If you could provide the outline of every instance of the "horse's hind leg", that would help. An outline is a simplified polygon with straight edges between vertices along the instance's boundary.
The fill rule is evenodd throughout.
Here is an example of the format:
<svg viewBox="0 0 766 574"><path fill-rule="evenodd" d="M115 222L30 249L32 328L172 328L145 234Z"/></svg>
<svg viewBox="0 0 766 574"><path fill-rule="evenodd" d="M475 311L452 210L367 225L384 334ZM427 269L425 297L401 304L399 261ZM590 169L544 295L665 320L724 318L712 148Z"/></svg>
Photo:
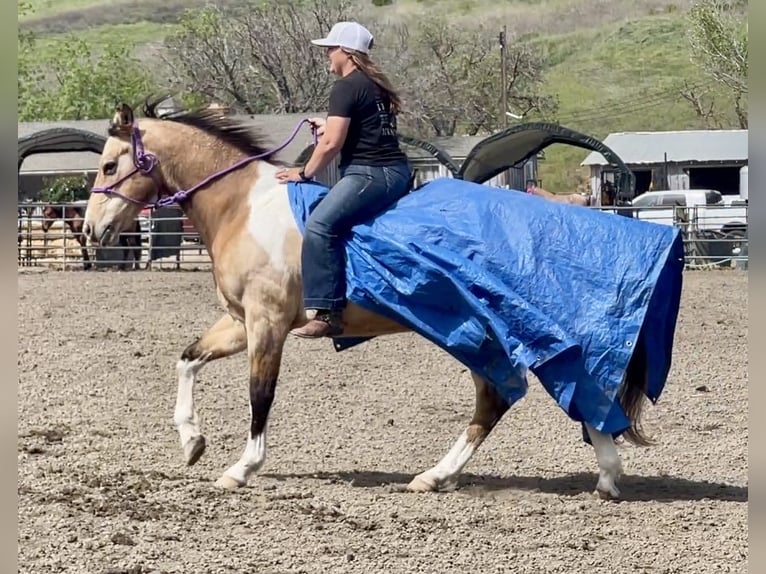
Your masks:
<svg viewBox="0 0 766 574"><path fill-rule="evenodd" d="M620 457L613 439L610 435L598 431L589 424L585 422L585 426L595 452L596 457L599 468L599 479L597 484L595 493L601 498L606 500L618 498L620 493L616 483L622 473L622 466Z"/></svg>
<svg viewBox="0 0 766 574"><path fill-rule="evenodd" d="M463 432L448 453L432 468L414 477L407 488L412 491L420 492L444 490L454 487L457 483L459 475L474 453L509 408L509 404L495 390L486 380L476 374L472 373L476 391L476 403L473 417L469 425ZM523 380L518 384L525 385Z"/></svg>
<svg viewBox="0 0 766 574"><path fill-rule="evenodd" d="M633 354L627 368L624 385L620 393L620 404L631 421L631 427L625 431L623 436L629 442L637 446L649 446L652 441L643 434L640 423L642 409L645 404L648 372L645 339L645 333L642 329L636 343ZM622 472L621 460L614 441L611 435L598 431L586 422L585 427L595 452L596 457L599 468L599 478L595 492L603 499L611 499L618 498L620 493L616 483Z"/></svg>
<svg viewBox="0 0 766 574"><path fill-rule="evenodd" d="M194 389L198 372L208 362L235 354L247 348L247 338L245 326L227 314L222 317L198 339L184 350L177 364L178 388L174 416L174 422L179 434L187 465L193 465L204 452L206 443L199 427L199 418L194 405Z"/></svg>

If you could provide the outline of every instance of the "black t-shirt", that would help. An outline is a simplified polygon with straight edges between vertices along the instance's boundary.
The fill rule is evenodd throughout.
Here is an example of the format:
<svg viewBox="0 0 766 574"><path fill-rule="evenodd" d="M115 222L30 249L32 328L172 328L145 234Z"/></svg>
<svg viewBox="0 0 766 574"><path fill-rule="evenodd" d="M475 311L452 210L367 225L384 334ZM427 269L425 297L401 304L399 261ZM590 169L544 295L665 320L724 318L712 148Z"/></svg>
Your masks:
<svg viewBox="0 0 766 574"><path fill-rule="evenodd" d="M351 119L345 141L341 151L340 165L344 167L352 163L362 165L388 165L407 160L406 156L400 148L397 136L396 116L390 112L390 102L387 94L365 74L357 69L350 74L337 80L332 88L329 98L328 116L339 116Z"/></svg>

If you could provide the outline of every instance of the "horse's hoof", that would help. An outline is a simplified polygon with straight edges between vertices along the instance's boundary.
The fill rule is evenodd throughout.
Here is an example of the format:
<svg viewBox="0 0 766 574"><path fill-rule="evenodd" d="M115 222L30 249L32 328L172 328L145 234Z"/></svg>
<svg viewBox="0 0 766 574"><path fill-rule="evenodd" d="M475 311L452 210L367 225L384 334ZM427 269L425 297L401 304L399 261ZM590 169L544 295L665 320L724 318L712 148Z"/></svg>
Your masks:
<svg viewBox="0 0 766 574"><path fill-rule="evenodd" d="M220 488L227 490L235 490L245 485L235 479L227 475L223 475L216 481L215 485Z"/></svg>
<svg viewBox="0 0 766 574"><path fill-rule="evenodd" d="M407 489L411 492L434 492L438 490L436 483L428 479L425 479L422 475L418 475L412 479L412 481L408 484Z"/></svg>
<svg viewBox="0 0 766 574"><path fill-rule="evenodd" d="M206 441L203 435L198 435L191 437L184 447L184 452L187 465L190 466L194 465L200 458L204 452L206 447Z"/></svg>
<svg viewBox="0 0 766 574"><path fill-rule="evenodd" d="M595 491L594 490L594 495L598 496L602 500L608 501L619 500L620 492L615 485L609 488L597 487Z"/></svg>

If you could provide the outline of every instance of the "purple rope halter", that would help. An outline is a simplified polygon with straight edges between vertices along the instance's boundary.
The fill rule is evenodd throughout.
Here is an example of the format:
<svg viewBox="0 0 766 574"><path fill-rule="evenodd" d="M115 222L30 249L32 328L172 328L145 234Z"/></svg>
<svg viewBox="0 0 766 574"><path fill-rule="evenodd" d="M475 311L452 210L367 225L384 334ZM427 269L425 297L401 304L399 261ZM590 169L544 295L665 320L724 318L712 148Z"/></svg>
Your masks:
<svg viewBox="0 0 766 574"><path fill-rule="evenodd" d="M109 186L91 188L90 192L116 196L130 202L154 209L180 203L185 200L193 193L213 181L255 160L277 153L286 147L297 135L303 123L309 123L309 119L301 119L291 134L283 144L273 150L254 156L249 156L222 170L211 175L187 190L179 190L172 195L163 198L158 197L156 201L150 202L140 201L125 195L117 191L116 187L129 178L139 172L146 176L153 176L152 172L159 164L159 160L155 154L146 151L136 121L131 131L131 142L133 150L133 158L134 169ZM315 130L312 129L314 143L315 147L318 140Z"/></svg>

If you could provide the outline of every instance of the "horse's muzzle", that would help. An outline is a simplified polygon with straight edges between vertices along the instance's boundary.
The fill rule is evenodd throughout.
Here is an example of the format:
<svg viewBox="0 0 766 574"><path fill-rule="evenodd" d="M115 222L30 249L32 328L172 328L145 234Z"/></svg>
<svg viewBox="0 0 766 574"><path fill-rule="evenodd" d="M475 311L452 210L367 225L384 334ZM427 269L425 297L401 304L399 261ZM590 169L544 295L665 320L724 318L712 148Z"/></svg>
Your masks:
<svg viewBox="0 0 766 574"><path fill-rule="evenodd" d="M98 229L98 226L84 222L82 232L90 244L105 247L115 244L119 236L112 224L107 225L102 229Z"/></svg>

